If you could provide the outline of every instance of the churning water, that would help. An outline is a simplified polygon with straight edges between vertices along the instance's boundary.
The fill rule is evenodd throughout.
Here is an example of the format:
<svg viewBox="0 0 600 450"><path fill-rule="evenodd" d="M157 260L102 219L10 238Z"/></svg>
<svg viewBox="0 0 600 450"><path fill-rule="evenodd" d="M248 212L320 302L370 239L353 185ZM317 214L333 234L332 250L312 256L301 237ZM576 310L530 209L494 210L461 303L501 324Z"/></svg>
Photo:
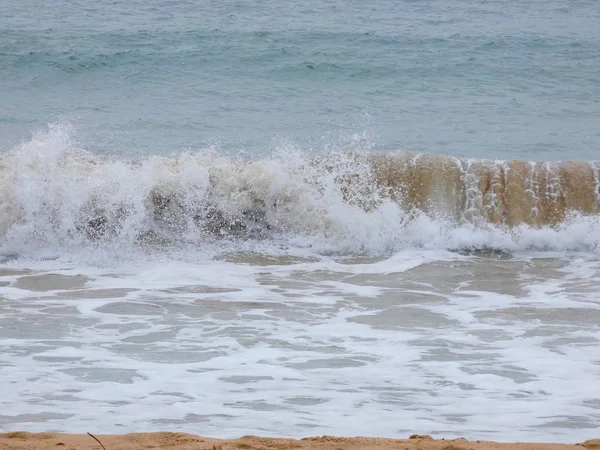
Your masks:
<svg viewBox="0 0 600 450"><path fill-rule="evenodd" d="M530 3L469 1L279 2L56 2L34 5L4 0L0 28L0 328L0 429L121 432L166 429L216 436L337 434L405 437L414 432L475 438L572 441L595 437L600 418L600 162L596 161L600 136L600 11L594 1Z"/></svg>

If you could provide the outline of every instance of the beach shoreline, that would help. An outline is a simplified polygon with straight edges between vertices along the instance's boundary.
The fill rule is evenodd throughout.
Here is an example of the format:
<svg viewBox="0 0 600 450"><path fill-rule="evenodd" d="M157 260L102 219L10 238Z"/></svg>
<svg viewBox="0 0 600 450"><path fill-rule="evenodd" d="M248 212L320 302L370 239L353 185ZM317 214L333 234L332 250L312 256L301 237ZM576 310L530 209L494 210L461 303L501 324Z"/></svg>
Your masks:
<svg viewBox="0 0 600 450"><path fill-rule="evenodd" d="M49 433L33 433L18 431L0 434L0 450L25 449L63 449L67 450L84 449L102 449L101 444L107 450L131 450L159 448L167 448L175 450L230 450L234 449L257 450L311 449L320 450L359 450L375 448L385 450L544 450L600 449L600 438L572 444L548 443L513 443L477 440L457 439L434 439L427 435L413 435L406 439L399 439L364 437L339 437L331 436L309 437L300 439L270 438L255 436L245 436L235 439L220 439L204 437L183 433L165 432L133 433L120 435Z"/></svg>

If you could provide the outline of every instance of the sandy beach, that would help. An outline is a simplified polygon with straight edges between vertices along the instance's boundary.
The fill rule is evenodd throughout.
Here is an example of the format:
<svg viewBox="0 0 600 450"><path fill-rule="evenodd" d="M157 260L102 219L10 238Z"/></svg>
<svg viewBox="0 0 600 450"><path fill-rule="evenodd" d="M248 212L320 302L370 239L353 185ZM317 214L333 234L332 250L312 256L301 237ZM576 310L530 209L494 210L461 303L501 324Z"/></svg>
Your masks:
<svg viewBox="0 0 600 450"><path fill-rule="evenodd" d="M383 450L542 450L600 449L600 439L596 439L574 444L530 443L500 443L488 441L471 441L462 438L449 440L434 439L426 435L413 435L408 439L364 438L360 437L352 438L328 436L303 438L299 440L291 439L267 438L252 436L244 436L238 439L228 440L207 438L185 433L155 432L118 435L95 435L107 450L132 450L156 448L208 450L231 450L235 449L254 450L310 449L323 450L357 450L377 448ZM55 449L62 448L66 450L85 449L101 449L100 445L88 434L41 433L13 432L0 434L0 449Z"/></svg>

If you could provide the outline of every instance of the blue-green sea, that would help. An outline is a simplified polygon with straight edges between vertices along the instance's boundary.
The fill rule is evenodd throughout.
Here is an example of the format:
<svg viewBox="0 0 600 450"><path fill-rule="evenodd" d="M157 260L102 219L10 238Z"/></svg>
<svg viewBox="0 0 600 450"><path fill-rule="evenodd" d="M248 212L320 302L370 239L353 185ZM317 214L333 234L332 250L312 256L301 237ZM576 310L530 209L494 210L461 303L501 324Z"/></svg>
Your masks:
<svg viewBox="0 0 600 450"><path fill-rule="evenodd" d="M154 0L42 2L3 0L0 26L0 149L6 150L30 136L30 131L64 119L76 123L78 136L93 151L116 154L160 154L214 144L231 151L264 152L288 142L307 151L322 151L325 146L348 145L359 135L372 147L386 151L406 150L503 159L596 159L600 137L600 8L595 0L533 2L517 1L354 1L229 1L211 2Z"/></svg>

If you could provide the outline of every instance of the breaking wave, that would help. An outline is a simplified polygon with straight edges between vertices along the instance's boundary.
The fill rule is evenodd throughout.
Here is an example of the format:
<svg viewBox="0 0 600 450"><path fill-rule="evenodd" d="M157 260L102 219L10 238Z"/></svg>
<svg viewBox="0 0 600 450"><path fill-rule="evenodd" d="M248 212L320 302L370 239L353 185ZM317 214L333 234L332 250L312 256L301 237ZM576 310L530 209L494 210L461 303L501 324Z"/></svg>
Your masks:
<svg viewBox="0 0 600 450"><path fill-rule="evenodd" d="M496 248L506 250L600 250L600 163L580 161L550 162L504 161L462 159L436 154L353 152L332 152L315 158L284 151L267 158L253 160L222 156L215 148L169 156L149 156L142 160L129 161L90 154L79 149L67 127L55 126L0 157L0 244L4 252L21 250L25 246L73 247L115 243L117 247L140 246L200 245L217 241L282 240L294 246L309 246L320 251L360 253L384 253L407 247L446 248Z"/></svg>

